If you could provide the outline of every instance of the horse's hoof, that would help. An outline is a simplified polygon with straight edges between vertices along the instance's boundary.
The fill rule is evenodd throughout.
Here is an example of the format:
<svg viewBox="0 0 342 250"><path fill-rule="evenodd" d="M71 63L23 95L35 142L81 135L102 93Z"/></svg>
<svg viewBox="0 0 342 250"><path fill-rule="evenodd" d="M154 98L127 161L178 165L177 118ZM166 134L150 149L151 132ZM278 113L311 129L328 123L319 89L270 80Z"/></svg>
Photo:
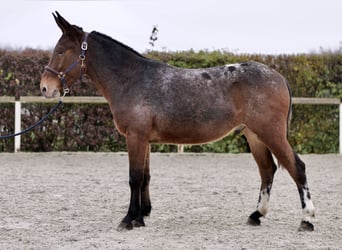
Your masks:
<svg viewBox="0 0 342 250"><path fill-rule="evenodd" d="M149 216L151 212L152 207L150 206L152 205L149 205L142 208L142 215L145 216Z"/></svg>
<svg viewBox="0 0 342 250"><path fill-rule="evenodd" d="M259 218L262 217L261 213L257 211L256 211L250 215L248 219L247 224L254 226L260 226L261 222Z"/></svg>
<svg viewBox="0 0 342 250"><path fill-rule="evenodd" d="M305 221L301 221L300 227L299 227L298 231L314 231L314 226L311 222Z"/></svg>
<svg viewBox="0 0 342 250"><path fill-rule="evenodd" d="M134 220L132 221L133 227L144 227L145 225L144 221L142 220Z"/></svg>
<svg viewBox="0 0 342 250"><path fill-rule="evenodd" d="M133 224L131 223L121 222L117 228L117 231L121 232L123 231L132 230L133 228Z"/></svg>
<svg viewBox="0 0 342 250"><path fill-rule="evenodd" d="M249 216L247 223L249 225L256 226L260 226L261 222L260 219L253 219L250 217Z"/></svg>

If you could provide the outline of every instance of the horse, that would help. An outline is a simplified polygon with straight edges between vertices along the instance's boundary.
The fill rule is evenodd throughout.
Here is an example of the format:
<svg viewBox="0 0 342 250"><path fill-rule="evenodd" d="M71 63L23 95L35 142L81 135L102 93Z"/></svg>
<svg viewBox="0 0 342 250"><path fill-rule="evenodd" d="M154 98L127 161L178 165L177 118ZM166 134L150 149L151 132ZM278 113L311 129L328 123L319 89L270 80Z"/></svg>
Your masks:
<svg viewBox="0 0 342 250"><path fill-rule="evenodd" d="M247 223L251 225L261 225L260 218L266 216L274 175L279 165L285 168L293 179L298 189L303 214L298 231L313 231L314 208L308 186L304 163L294 151L287 140L292 105L290 88L287 80L279 73L264 64L253 61L231 64L208 68L190 69L179 68L145 57L126 45L108 36L96 31L86 32L81 28L71 24L56 11L53 16L62 33L53 51L52 56L42 75L40 86L42 94L47 98L55 98L67 93L72 84L83 74L87 75L109 104L116 130L126 138L129 166L130 201L127 213L118 226L119 231L145 226L144 217L150 215L152 207L149 194L150 172L150 145L154 143L181 144L202 144L221 139L234 130L242 132L246 138L258 167L261 179L260 191L256 209L248 218ZM278 160L276 165L273 155Z"/></svg>

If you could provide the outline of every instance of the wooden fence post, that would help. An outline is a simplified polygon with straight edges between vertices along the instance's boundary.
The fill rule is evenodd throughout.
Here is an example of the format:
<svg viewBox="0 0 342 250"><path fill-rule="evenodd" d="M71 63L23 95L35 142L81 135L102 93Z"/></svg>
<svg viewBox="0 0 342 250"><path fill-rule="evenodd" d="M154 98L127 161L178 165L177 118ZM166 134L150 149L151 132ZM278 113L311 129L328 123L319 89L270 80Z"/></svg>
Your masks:
<svg viewBox="0 0 342 250"><path fill-rule="evenodd" d="M339 152L342 156L342 103L340 103L339 106Z"/></svg>
<svg viewBox="0 0 342 250"><path fill-rule="evenodd" d="M21 130L21 102L19 101L15 101L15 129L14 133L19 133ZM21 136L19 135L14 138L14 152L19 152L20 150L21 140Z"/></svg>
<svg viewBox="0 0 342 250"><path fill-rule="evenodd" d="M51 99L47 99L43 97L31 96L26 96L20 97L20 101L15 101L15 97L2 96L4 97L0 97L0 103L15 103L15 133L21 132L21 103L47 103L56 102L56 100ZM320 105L324 104L329 105L338 105L339 109L339 153L342 154L342 104L340 98L309 98L293 97L293 104L299 104ZM87 96L81 97L68 97L70 96L64 98L64 103L95 103L99 104L106 103L106 101L103 97L97 96L91 97ZM20 147L21 139L19 135L15 139L14 151L16 152L20 151ZM178 145L178 152L184 152L184 145Z"/></svg>

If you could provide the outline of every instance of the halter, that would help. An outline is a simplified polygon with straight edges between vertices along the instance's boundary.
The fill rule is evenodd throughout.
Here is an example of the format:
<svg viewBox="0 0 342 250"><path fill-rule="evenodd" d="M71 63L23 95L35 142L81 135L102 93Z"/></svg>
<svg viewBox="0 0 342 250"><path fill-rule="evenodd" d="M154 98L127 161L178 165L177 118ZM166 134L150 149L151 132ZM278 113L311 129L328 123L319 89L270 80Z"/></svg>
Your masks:
<svg viewBox="0 0 342 250"><path fill-rule="evenodd" d="M85 54L88 48L88 46L87 39L89 34L85 32L85 36L83 41L81 45L81 54L80 54L78 59L74 62L63 72L59 72L49 66L45 66L45 68L44 69L50 72L55 74L60 80L63 86L63 93L62 97L59 101L52 109L49 113L48 113L40 120L36 123L26 129L21 131L17 133L6 135L0 136L0 139L5 139L12 138L16 136L24 134L30 131L41 124L44 121L54 112L55 112L62 103L63 98L70 90L67 85L65 78L68 73L77 65L80 63L81 72L79 78L81 78L86 66L85 65L84 60L85 62Z"/></svg>
<svg viewBox="0 0 342 250"><path fill-rule="evenodd" d="M80 63L80 69L81 67L80 76L79 78L80 80L86 67L85 62L85 55L88 48L87 38L88 38L89 33L85 33L84 39L82 43L81 44L81 53L76 61L75 61L70 65L68 66L64 72L62 71L60 72L47 65L44 69L56 75L60 80L62 84L63 88L63 98L70 90L65 79L66 75L71 71Z"/></svg>

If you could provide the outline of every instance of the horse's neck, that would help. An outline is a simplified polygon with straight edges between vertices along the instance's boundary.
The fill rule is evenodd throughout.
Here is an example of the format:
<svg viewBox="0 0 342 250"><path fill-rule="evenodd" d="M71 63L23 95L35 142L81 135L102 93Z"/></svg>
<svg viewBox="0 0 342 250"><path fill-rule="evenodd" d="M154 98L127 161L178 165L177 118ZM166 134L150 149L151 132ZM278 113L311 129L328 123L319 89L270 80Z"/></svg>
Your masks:
<svg viewBox="0 0 342 250"><path fill-rule="evenodd" d="M87 68L87 73L101 93L106 97L109 93L115 91L111 89L115 89L118 90L125 80L126 76L130 75L135 68L139 67L143 58L126 48L119 44L114 43L110 44L102 44L95 39L92 39L89 43L89 50L87 55L88 59Z"/></svg>

